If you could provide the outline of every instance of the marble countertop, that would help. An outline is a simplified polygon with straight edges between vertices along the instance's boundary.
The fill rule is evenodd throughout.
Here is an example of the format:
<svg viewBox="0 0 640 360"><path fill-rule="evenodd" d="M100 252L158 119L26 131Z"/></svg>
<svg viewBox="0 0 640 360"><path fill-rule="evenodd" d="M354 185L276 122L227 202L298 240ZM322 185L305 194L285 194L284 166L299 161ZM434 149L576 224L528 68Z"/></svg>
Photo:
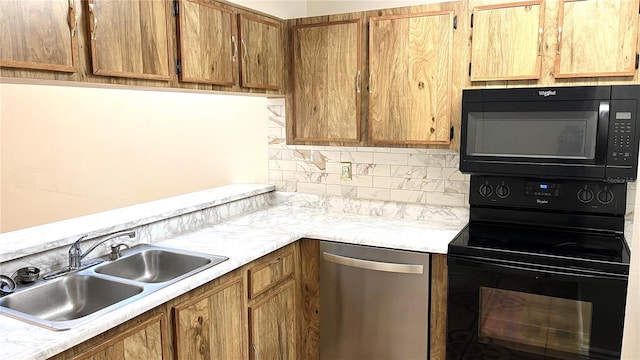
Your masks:
<svg viewBox="0 0 640 360"><path fill-rule="evenodd" d="M3 359L42 359L52 356L88 339L190 290L303 237L348 243L434 253L446 253L448 244L466 223L467 219L452 220L451 216L443 220L415 220L327 211L324 207L304 206L295 202L281 202L267 208L233 218L214 225L208 225L157 243L157 245L226 256L229 260L169 286L118 310L110 312L92 322L70 330L55 332L0 315L0 332L4 335L0 340ZM249 189L251 194L260 193L258 189Z"/></svg>

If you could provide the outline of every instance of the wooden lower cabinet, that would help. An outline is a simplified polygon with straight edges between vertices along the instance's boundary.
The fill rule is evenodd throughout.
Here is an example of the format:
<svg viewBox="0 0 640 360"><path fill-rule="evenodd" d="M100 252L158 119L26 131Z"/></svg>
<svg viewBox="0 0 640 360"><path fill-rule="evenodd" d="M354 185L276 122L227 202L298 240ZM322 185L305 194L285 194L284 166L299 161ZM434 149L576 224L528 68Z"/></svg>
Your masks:
<svg viewBox="0 0 640 360"><path fill-rule="evenodd" d="M63 359L82 360L89 359L94 360L111 359L134 360L140 359L151 360L161 360L165 359L164 343L166 336L165 317L165 313L159 313L141 322L139 318L144 318L146 314L119 326L62 353L51 358L56 360Z"/></svg>
<svg viewBox="0 0 640 360"><path fill-rule="evenodd" d="M295 280L290 280L270 294L265 296L262 300L256 301L254 305L249 305L249 327L250 359L254 360L265 359L285 359L296 360L296 350L295 313L294 308Z"/></svg>
<svg viewBox="0 0 640 360"><path fill-rule="evenodd" d="M436 360L446 358L446 326L447 286L448 277L447 262L447 256L443 254L432 254L431 259L431 291L430 295L431 303L430 336L430 359Z"/></svg>
<svg viewBox="0 0 640 360"><path fill-rule="evenodd" d="M217 359L224 360L243 359L243 314L244 308L242 278L239 277L233 280L212 289L201 295L188 300L173 308L174 351L176 359L205 360L213 360Z"/></svg>

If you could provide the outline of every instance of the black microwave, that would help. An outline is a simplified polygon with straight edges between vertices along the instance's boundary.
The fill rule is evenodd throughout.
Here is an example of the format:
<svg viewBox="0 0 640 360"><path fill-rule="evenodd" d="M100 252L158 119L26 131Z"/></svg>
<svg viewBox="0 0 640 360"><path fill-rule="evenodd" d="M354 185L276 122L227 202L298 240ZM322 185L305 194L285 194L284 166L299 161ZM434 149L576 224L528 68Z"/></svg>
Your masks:
<svg viewBox="0 0 640 360"><path fill-rule="evenodd" d="M634 181L636 177L638 160L640 85L616 85L608 86L484 89L463 89L460 167L462 173L532 176L537 177L591 179L612 182Z"/></svg>

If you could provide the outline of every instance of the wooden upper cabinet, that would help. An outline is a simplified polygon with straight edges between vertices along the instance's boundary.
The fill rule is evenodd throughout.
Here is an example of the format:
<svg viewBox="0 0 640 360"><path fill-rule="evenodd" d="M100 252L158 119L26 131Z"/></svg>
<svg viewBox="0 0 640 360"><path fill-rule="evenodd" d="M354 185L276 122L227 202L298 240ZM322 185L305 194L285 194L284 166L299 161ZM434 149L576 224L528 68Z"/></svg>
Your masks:
<svg viewBox="0 0 640 360"><path fill-rule="evenodd" d="M369 89L369 141L373 144L448 144L450 140L452 73L452 60L454 15L452 11L435 12L406 15L395 15L371 18L369 29L370 62Z"/></svg>
<svg viewBox="0 0 640 360"><path fill-rule="evenodd" d="M78 72L78 51L77 38L78 28L77 7L81 5L79 0L5 0L0 2L0 66L5 67L25 68L66 72Z"/></svg>
<svg viewBox="0 0 640 360"><path fill-rule="evenodd" d="M171 76L170 70L170 55L172 34L169 20L171 15L171 2L167 0L88 0L88 18L91 41L91 49L93 73L97 75L134 78L160 80L169 80Z"/></svg>
<svg viewBox="0 0 640 360"><path fill-rule="evenodd" d="M638 18L639 0L584 0L580 1L570 0L561 0L559 6L558 33L558 45L555 63L555 78L610 76L633 76L635 72L635 64L638 29Z"/></svg>
<svg viewBox="0 0 640 360"><path fill-rule="evenodd" d="M293 119L291 123L293 127L293 141L359 142L360 138L360 107L362 87L361 58L361 19L293 26L291 34L293 87Z"/></svg>
<svg viewBox="0 0 640 360"><path fill-rule="evenodd" d="M541 63L544 13L544 9L541 1L522 2L494 5L478 6L473 9L472 17L471 81L508 80L539 79L541 72Z"/></svg>
<svg viewBox="0 0 640 360"><path fill-rule="evenodd" d="M179 13L177 25L178 29L179 56L181 65L180 80L186 82L193 82L232 86L236 84L238 44L237 39L235 19L233 11L201 0L179 0Z"/></svg>
<svg viewBox="0 0 640 360"><path fill-rule="evenodd" d="M243 14L239 14L239 21L241 49L241 86L251 88L278 90L281 88L282 76L282 62L281 25L277 23L269 21L256 17Z"/></svg>

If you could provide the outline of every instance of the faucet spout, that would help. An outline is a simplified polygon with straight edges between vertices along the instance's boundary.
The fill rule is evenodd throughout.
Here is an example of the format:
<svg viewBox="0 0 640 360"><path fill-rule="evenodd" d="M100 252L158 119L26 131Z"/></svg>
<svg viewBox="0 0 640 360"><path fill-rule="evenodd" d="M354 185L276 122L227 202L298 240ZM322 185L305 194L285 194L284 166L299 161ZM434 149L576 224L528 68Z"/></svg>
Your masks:
<svg viewBox="0 0 640 360"><path fill-rule="evenodd" d="M116 233L103 239L83 253L80 248L80 241L84 239L88 235L84 235L74 242L69 249L69 269L73 270L77 270L82 268L82 260L97 247L107 241L120 237L125 236L129 236L129 238L134 238L136 234L135 230L124 232Z"/></svg>

